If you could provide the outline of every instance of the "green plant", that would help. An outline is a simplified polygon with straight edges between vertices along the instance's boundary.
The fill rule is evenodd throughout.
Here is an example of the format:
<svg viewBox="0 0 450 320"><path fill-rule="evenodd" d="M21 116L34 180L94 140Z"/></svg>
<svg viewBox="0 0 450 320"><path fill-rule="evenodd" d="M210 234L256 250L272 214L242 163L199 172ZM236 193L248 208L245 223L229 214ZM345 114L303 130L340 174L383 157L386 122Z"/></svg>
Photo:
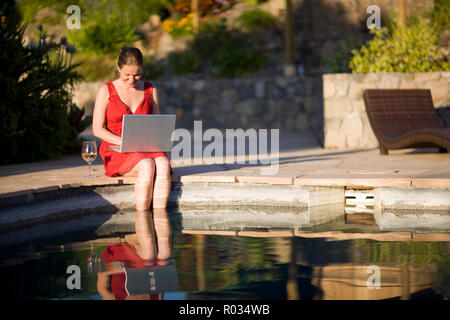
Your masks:
<svg viewBox="0 0 450 320"><path fill-rule="evenodd" d="M213 75L221 77L235 77L245 75L255 71L266 63L267 59L262 52L246 48L242 48L242 39L237 36L240 35L233 30L227 29L225 25L217 20L213 20L201 25L199 32L192 43L192 47L204 61L210 61L213 67Z"/></svg>
<svg viewBox="0 0 450 320"><path fill-rule="evenodd" d="M192 73L195 73L199 71L202 65L202 61L200 56L192 49L187 50L182 52L174 52L169 55L168 60L172 70L175 74L180 75Z"/></svg>
<svg viewBox="0 0 450 320"><path fill-rule="evenodd" d="M266 0L244 0L241 2L245 3L254 4L252 5L257 5L262 3L266 3L268 1Z"/></svg>
<svg viewBox="0 0 450 320"><path fill-rule="evenodd" d="M22 24L18 16L7 13L5 7L0 7L0 58L2 62L0 76L0 86L2 90L0 97L0 112L2 116L0 122L0 147L1 151L0 164L5 164L43 160L65 155L77 148L78 142L71 125L69 118L72 117L72 123L81 125L74 111L76 107L72 102L70 89L74 82L82 78L74 70L78 65L70 63L74 48L62 39L61 43L47 43L46 38L42 35L37 43L33 45L23 46L23 35L26 25Z"/></svg>
<svg viewBox="0 0 450 320"><path fill-rule="evenodd" d="M116 13L105 16L100 13L98 13L90 18L90 22L85 25L79 30L73 30L68 34L69 40L77 46L83 54L91 54L96 56L111 55L116 55L120 52L120 48L125 45L133 45L139 38L135 32L135 27L133 22L129 19L127 19Z"/></svg>
<svg viewBox="0 0 450 320"><path fill-rule="evenodd" d="M440 51L438 44L438 34L432 24L425 19L418 17L413 17L405 28L400 27L394 24L390 29L386 28L371 31L374 35L373 39L369 41L367 45L363 45L359 50L352 50L353 57L349 65L353 73L384 72L427 72L434 71L449 70L449 63L445 58L444 54Z"/></svg>
<svg viewBox="0 0 450 320"><path fill-rule="evenodd" d="M30 23L35 21L36 12L44 8L51 8L61 16L66 16L67 7L71 5L76 5L80 7L81 11L81 16L83 23L88 22L91 16L101 12L105 16L111 13L120 13L125 17L131 17L136 25L143 24L151 14L162 14L164 10L172 8L171 0L100 0L96 1L88 0L19 0L18 5L19 9L24 21Z"/></svg>
<svg viewBox="0 0 450 320"><path fill-rule="evenodd" d="M434 0L434 8L429 12L424 15L430 19L440 34L443 30L450 31L450 0Z"/></svg>
<svg viewBox="0 0 450 320"><path fill-rule="evenodd" d="M276 19L267 11L257 8L253 8L245 11L236 19L240 24L242 28L250 30L251 29L267 27L273 25Z"/></svg>
<svg viewBox="0 0 450 320"><path fill-rule="evenodd" d="M77 54L74 58L74 63L80 63L76 70L87 81L96 81L100 80L105 81L112 79L116 76L117 64L117 56L98 56L83 54Z"/></svg>
<svg viewBox="0 0 450 320"><path fill-rule="evenodd" d="M157 61L152 57L145 57L144 60L144 71L143 69L144 78L148 80L152 80L155 79L164 74L165 71L163 66Z"/></svg>
<svg viewBox="0 0 450 320"><path fill-rule="evenodd" d="M261 52L257 51L241 51L236 48L226 50L222 51L213 57L213 65L215 69L214 75L224 77L234 77L243 76L250 73L255 71L264 65L268 61L265 57Z"/></svg>
<svg viewBox="0 0 450 320"><path fill-rule="evenodd" d="M163 29L170 34L173 39L176 39L184 36L193 35L193 14L191 13L186 16L176 21L170 18L167 19L163 21L162 26Z"/></svg>
<svg viewBox="0 0 450 320"><path fill-rule="evenodd" d="M328 72L333 73L347 73L351 72L349 65L349 63L353 57L352 52L353 49L361 47L362 41L360 38L354 37L350 37L352 38L345 39L338 42L330 55L324 58L323 64Z"/></svg>
<svg viewBox="0 0 450 320"><path fill-rule="evenodd" d="M217 19L202 22L200 25L198 34L194 38L192 42L190 43L190 47L199 54L202 59L207 59L214 56L218 54L222 51L226 50L235 46L232 33L230 30L227 30L226 26Z"/></svg>

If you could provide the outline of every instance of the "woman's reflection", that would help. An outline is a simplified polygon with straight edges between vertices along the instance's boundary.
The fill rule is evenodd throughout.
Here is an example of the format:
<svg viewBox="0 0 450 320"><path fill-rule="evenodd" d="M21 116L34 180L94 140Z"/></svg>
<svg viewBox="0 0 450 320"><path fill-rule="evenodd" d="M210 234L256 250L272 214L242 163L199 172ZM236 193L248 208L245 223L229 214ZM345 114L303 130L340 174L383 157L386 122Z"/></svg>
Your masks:
<svg viewBox="0 0 450 320"><path fill-rule="evenodd" d="M136 234L125 236L125 242L118 244L108 245L103 252L103 258L106 263L106 271L98 273L97 289L104 300L143 299L157 300L162 299L164 288L169 290L176 286L176 272L173 263L169 260L171 253L171 228L166 208L154 208L153 213L148 210L136 212L135 226Z"/></svg>

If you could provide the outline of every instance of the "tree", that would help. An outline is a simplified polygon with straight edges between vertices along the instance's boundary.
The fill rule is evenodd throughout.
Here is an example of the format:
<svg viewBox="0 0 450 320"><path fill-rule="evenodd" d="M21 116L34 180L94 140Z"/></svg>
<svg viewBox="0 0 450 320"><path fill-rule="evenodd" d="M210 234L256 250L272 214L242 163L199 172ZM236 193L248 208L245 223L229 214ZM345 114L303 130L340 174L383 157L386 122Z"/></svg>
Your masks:
<svg viewBox="0 0 450 320"><path fill-rule="evenodd" d="M69 118L74 114L80 114L80 110L73 103L71 97L71 86L77 80L81 78L74 70L78 65L71 65L71 58L74 48L63 39L59 44L48 42L40 27L41 35L37 43L31 43L24 47L23 34L26 26L21 21L14 6L5 1L0 7L0 58L2 62L0 72L0 86L2 90L0 97L0 134L1 164L35 161L66 155L77 146L77 134L71 126Z"/></svg>

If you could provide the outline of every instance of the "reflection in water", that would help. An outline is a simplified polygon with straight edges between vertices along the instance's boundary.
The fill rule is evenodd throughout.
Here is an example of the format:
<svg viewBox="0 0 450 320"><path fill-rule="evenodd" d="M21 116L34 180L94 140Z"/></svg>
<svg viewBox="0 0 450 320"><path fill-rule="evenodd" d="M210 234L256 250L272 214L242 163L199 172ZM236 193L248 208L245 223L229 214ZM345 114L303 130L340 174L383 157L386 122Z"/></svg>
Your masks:
<svg viewBox="0 0 450 320"><path fill-rule="evenodd" d="M107 245L102 255L106 265L106 271L98 272L97 289L103 299L108 300L146 300L161 300L164 292L178 291L177 282L177 276L174 263L169 260L171 253L171 230L170 223L166 209L155 209L136 212L135 228L136 234L127 235L124 242L117 244Z"/></svg>
<svg viewBox="0 0 450 320"><path fill-rule="evenodd" d="M207 228L225 222L217 219L204 224L197 223L203 230L188 229L188 219L162 209L150 211L127 212L114 216L99 228L97 222L89 233L77 219L64 223L81 226L70 235L56 238L51 237L25 242L21 245L0 246L0 277L3 281L0 296L12 299L166 299L291 299L448 299L450 295L450 242L447 237L422 234L419 241L412 241L409 233L407 237L386 233L359 233L360 239L349 229L341 233L309 231L301 232L283 229L252 229L244 222L234 225L232 229ZM81 290L70 290L67 286L68 266L80 266ZM368 287L368 281L375 269L379 270L380 289ZM204 219L204 211L197 214L197 220ZM353 217L352 224L347 226L360 228ZM58 230L56 224L45 226L49 229ZM31 234L32 228L19 231Z"/></svg>
<svg viewBox="0 0 450 320"><path fill-rule="evenodd" d="M194 239L200 235L191 235L192 239L186 239L186 243L176 243L180 249L176 249L181 291L188 292L187 299L287 299L291 300L304 299L323 299L327 300L342 299L372 300L377 299L438 299L448 297L449 252L448 243L442 242L378 242L369 240L329 241L325 239L287 238L267 238L208 236L202 235L202 242ZM202 257L207 253L208 259L199 264L199 260L191 261L195 250L196 257ZM379 286L374 285L374 277L374 269L378 270ZM187 282L191 277L192 271L197 278L197 284ZM186 247L187 243L193 244L194 248ZM191 255L182 251L193 251Z"/></svg>

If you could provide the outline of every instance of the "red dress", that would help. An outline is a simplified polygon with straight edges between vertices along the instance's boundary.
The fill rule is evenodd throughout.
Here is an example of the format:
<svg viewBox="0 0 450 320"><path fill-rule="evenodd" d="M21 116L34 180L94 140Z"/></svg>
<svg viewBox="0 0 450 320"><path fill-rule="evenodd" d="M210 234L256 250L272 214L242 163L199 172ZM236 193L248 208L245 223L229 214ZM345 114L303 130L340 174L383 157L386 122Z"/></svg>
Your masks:
<svg viewBox="0 0 450 320"><path fill-rule="evenodd" d="M134 249L127 244L118 244L116 245L107 245L102 255L104 262L109 263L115 261L123 262L126 268L143 268L149 266L149 262L144 260L136 253ZM113 293L117 300L124 300L128 295L125 287L126 277L124 272L122 273L112 274L110 280L110 291ZM149 296L150 300L158 300L160 295L156 294L150 294Z"/></svg>
<svg viewBox="0 0 450 320"><path fill-rule="evenodd" d="M144 82L144 95L143 99L136 109L134 113L130 109L120 98L113 83L110 81L106 83L109 93L109 99L106 112L106 129L116 135L121 136L122 134L122 123L124 114L153 114L152 94L154 88L150 82ZM104 161L105 175L111 177L118 176L134 167L137 163L143 159L150 158L156 158L161 156L168 157L164 152L141 152L121 153L110 149L109 146L114 145L106 141L102 141L99 151L100 155ZM171 174L173 173L171 167L170 169Z"/></svg>

